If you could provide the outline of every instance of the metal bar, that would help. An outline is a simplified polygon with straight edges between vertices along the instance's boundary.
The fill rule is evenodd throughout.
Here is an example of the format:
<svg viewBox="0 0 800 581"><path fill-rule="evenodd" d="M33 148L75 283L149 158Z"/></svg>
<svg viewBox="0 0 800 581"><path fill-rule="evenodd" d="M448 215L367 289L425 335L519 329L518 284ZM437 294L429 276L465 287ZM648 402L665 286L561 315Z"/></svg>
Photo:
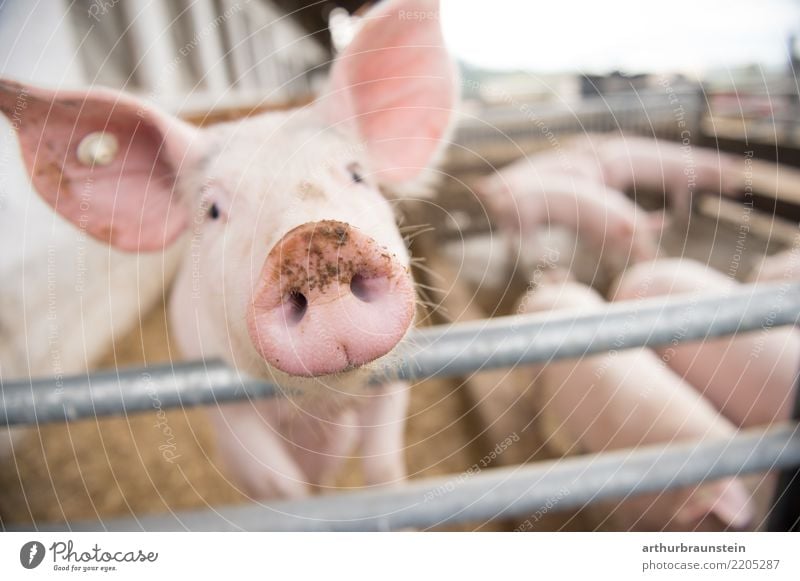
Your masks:
<svg viewBox="0 0 800 581"><path fill-rule="evenodd" d="M37 530L169 531L174 530L210 531L225 530L294 531L376 531L432 527L505 518L526 518L545 507L555 511L582 507L588 503L671 489L729 476L766 471L800 464L800 424L788 422L765 430L746 431L729 440L700 443L685 443L643 447L635 450L622 450L513 467L485 470L478 474L463 473L442 478L413 481L404 486L326 495L300 500L219 508L212 511L193 511L103 521L34 525Z"/></svg>
<svg viewBox="0 0 800 581"><path fill-rule="evenodd" d="M660 297L608 304L592 312L575 314L558 311L513 317L501 317L479 321L421 329L412 336L416 347L397 367L397 376L410 379L440 376L462 375L485 369L510 368L518 365L547 362L552 360L574 358L596 353L644 346L648 347L713 338L770 327L796 324L800 318L800 283L765 285L747 285L722 295Z"/></svg>
<svg viewBox="0 0 800 581"><path fill-rule="evenodd" d="M37 380L0 385L1 401L4 411L0 416L0 425L37 424L61 421L73 421L87 417L127 414L160 408L187 407L242 399L246 397L273 397L280 389L273 384L246 378L219 361L193 362L144 368L122 369L69 377L57 380Z"/></svg>
<svg viewBox="0 0 800 581"><path fill-rule="evenodd" d="M464 375L479 371L579 357L600 352L719 337L736 333L797 323L800 316L800 283L744 285L723 295L683 297L664 297L609 304L589 313L556 312L491 319L415 330L397 353L373 371L373 382L384 381L388 378L414 379L431 377ZM220 362L210 361L77 376L59 380L42 379L0 383L0 426L43 423L151 410L157 397L159 408L184 407L275 395L284 392L274 385L243 376Z"/></svg>

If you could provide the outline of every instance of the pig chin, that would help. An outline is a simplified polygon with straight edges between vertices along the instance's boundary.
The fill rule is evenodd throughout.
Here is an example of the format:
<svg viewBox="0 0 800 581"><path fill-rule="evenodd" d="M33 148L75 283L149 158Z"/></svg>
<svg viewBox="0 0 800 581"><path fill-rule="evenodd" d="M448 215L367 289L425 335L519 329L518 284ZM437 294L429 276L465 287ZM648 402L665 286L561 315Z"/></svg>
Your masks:
<svg viewBox="0 0 800 581"><path fill-rule="evenodd" d="M329 220L304 224L293 229L278 242L266 258L247 316L248 334L254 349L269 366L291 377L323 377L350 373L389 354L406 334L411 325L415 309L414 287L408 269L387 250L356 228L343 222Z"/></svg>
<svg viewBox="0 0 800 581"><path fill-rule="evenodd" d="M403 348L408 330L401 340L387 353L367 363L359 365L350 365L330 373L317 375L289 373L269 363L256 349L250 340L242 341L237 349L236 366L239 370L253 377L261 378L287 391L287 395L318 396L323 394L327 396L337 396L356 395L364 392L370 384L370 378L384 375L385 369L394 367ZM409 331L414 325L409 325Z"/></svg>
<svg viewBox="0 0 800 581"><path fill-rule="evenodd" d="M264 312L253 309L248 317L248 328L251 347L268 367L290 378L311 378L352 376L368 368L377 367L393 354L411 326L414 314L414 293L410 281L406 282L403 278L395 282L391 299L365 303L356 297L338 297L323 302L316 317L314 313L309 313L298 323L287 316L282 305Z"/></svg>
<svg viewBox="0 0 800 581"><path fill-rule="evenodd" d="M272 366L259 355L254 354L247 369L243 369L240 358L238 367L254 377L259 377L278 386L287 391L287 395L318 396L323 394L327 396L338 395L360 394L370 387L370 378L383 374L382 370L393 365L402 349L405 340L401 340L391 351L379 358L360 366L351 366L337 372L329 374L314 376L290 374Z"/></svg>

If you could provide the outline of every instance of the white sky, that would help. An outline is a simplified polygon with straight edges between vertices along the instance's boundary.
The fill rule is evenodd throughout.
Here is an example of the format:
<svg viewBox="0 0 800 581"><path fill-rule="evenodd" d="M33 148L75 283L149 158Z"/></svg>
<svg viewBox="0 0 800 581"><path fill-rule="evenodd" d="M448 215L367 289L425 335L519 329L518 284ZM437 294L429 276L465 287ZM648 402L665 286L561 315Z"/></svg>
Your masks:
<svg viewBox="0 0 800 581"><path fill-rule="evenodd" d="M488 68L525 69L540 72L578 71L599 73L617 69L630 72L677 71L700 74L707 70L754 63L773 67L784 66L788 58L787 39L791 31L800 31L800 0L442 0L442 20L448 44L458 57L470 63Z"/></svg>

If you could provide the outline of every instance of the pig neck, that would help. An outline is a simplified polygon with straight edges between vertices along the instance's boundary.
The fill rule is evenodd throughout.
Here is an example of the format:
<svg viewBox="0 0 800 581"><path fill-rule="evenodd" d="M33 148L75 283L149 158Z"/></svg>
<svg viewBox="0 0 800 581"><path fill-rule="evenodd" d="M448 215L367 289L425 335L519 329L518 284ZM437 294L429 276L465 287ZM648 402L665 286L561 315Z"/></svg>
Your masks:
<svg viewBox="0 0 800 581"><path fill-rule="evenodd" d="M190 360L195 359L208 359L216 357L222 357L225 352L217 334L209 331L207 317L203 317L203 307L199 296L192 288L193 281L191 275L192 263L185 259L181 265L170 292L167 309L169 331L170 337L179 350L178 358Z"/></svg>

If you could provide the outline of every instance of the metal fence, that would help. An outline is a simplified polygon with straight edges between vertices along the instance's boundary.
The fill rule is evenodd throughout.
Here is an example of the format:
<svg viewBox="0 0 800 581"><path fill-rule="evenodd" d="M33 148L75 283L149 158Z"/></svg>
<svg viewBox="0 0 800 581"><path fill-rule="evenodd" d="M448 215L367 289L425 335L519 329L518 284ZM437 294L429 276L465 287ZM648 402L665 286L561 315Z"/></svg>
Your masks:
<svg viewBox="0 0 800 581"><path fill-rule="evenodd" d="M745 431L730 440L699 444L675 444L565 459L552 462L487 471L468 479L450 478L412 481L405 486L327 495L303 500L220 508L214 510L98 522L35 526L40 529L108 530L380 530L448 524L503 517L525 517L566 487L571 493L557 504L560 510L595 501L669 489L730 475L783 469L769 526L774 529L797 529L800 524L800 472L800 398L793 421L761 431ZM554 312L501 318L414 330L393 361L373 370L373 381L464 375L483 370L546 362L608 351L704 339L798 323L800 316L800 282L742 286L723 295L664 297L609 304L591 313ZM203 405L251 398L283 396L284 392L274 385L243 376L219 362L194 362L180 365L116 371L72 377L62 380L40 379L2 384L1 425L31 425L90 417L134 413L151 409L151 399L146 387L155 388L163 408Z"/></svg>
<svg viewBox="0 0 800 581"><path fill-rule="evenodd" d="M523 153L545 149L552 150L568 143L570 136L623 131L627 134L657 135L665 139L680 140L682 131L689 127L698 137L703 116L707 109L706 98L701 87L680 86L668 89L662 88L625 92L619 94L589 97L570 103L543 103L513 102L485 107L473 115L464 115L460 120L453 139L455 146L448 149L447 166L448 171L475 171L477 160L474 152L480 152L481 160L500 167L519 158Z"/></svg>

